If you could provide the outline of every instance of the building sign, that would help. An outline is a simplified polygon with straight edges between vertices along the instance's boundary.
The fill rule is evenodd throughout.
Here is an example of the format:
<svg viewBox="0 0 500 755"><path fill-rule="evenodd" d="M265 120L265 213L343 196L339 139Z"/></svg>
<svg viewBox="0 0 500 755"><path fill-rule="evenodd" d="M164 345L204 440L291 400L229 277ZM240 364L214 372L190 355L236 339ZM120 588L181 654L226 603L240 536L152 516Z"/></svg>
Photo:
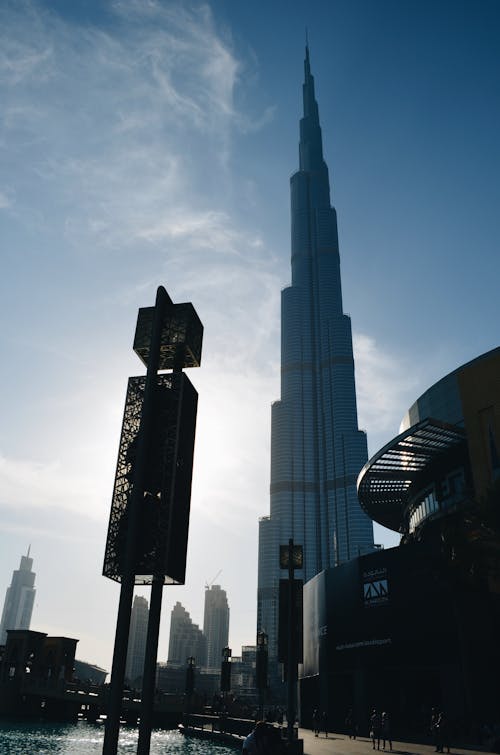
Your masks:
<svg viewBox="0 0 500 755"><path fill-rule="evenodd" d="M365 607L373 607L388 604L389 600L389 588L386 568L379 568L362 572L363 584L363 601Z"/></svg>
<svg viewBox="0 0 500 755"><path fill-rule="evenodd" d="M383 646L388 646L392 644L392 638L383 638L381 639L374 639L346 642L335 646L336 651L340 651L356 649L361 648L371 648Z"/></svg>

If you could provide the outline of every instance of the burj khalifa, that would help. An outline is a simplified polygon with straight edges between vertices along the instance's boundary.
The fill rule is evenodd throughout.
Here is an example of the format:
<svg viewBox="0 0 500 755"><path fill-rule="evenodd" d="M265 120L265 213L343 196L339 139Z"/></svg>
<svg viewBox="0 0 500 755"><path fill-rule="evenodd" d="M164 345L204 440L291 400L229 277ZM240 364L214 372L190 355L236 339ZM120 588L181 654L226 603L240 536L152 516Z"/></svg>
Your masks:
<svg viewBox="0 0 500 755"><path fill-rule="evenodd" d="M288 576L279 568L279 546L288 544L289 538L303 547L303 569L296 572L296 577L307 581L324 569L341 564L373 549L373 530L371 521L359 506L356 490L357 475L368 458L366 435L358 427L351 325L349 316L343 313L336 211L331 205L328 168L323 157L322 137L308 47L306 47L303 92L303 116L300 122L299 170L291 176L291 285L282 291L281 310L281 399L272 404L270 514L259 520L258 604L257 629L268 634L270 673L277 656L279 579Z"/></svg>

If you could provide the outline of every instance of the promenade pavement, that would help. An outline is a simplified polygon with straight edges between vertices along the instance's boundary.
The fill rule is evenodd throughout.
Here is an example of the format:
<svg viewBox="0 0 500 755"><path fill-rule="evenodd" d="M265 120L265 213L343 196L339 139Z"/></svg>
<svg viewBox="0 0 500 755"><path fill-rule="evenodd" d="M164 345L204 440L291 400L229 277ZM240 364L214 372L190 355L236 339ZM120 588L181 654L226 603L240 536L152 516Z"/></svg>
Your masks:
<svg viewBox="0 0 500 755"><path fill-rule="evenodd" d="M312 731L307 729L299 729L299 736L304 742L304 755L371 755L375 752L379 755L379 751L373 750L371 740L366 737L358 737L354 740L343 734L329 733L328 738L322 732L317 738ZM392 742L392 754L397 755L430 755L436 752L433 744L418 744L399 741ZM486 750L481 750L465 747L455 747L451 746L450 751L453 755L485 755ZM389 745L384 752L381 742L380 753L390 753Z"/></svg>

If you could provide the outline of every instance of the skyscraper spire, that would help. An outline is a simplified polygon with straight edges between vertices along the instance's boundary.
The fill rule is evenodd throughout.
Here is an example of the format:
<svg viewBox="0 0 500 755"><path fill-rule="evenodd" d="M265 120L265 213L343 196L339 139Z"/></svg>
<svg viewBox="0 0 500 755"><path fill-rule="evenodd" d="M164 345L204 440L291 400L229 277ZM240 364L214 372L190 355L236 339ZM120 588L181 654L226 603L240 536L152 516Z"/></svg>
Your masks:
<svg viewBox="0 0 500 755"><path fill-rule="evenodd" d="M299 169L291 178L291 253L292 285L282 291L281 399L272 405L270 515L261 519L259 526L258 629L268 633L270 661L276 663L277 647L279 569L278 548L292 538L304 549L304 568L296 577L308 580L324 569L349 560L374 547L372 524L359 506L356 490L357 475L367 459L366 435L358 428L350 318L343 313L336 211L331 207L328 169L323 157L322 136L308 47L306 39L303 93L303 116L300 121Z"/></svg>

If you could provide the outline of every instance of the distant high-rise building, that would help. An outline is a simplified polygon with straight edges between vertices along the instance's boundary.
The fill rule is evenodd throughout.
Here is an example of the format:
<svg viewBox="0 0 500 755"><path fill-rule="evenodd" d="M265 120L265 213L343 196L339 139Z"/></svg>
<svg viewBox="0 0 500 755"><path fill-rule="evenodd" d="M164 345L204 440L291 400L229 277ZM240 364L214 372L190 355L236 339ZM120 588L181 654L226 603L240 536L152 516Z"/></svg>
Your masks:
<svg viewBox="0 0 500 755"><path fill-rule="evenodd" d="M206 588L205 593L204 620L203 631L207 641L207 668L220 669L222 658L222 649L228 645L229 631L229 617L230 613L226 593L219 585L213 585Z"/></svg>
<svg viewBox="0 0 500 755"><path fill-rule="evenodd" d="M149 614L148 602L146 598L136 595L134 598L131 615L129 637L125 673L125 677L129 683L133 683L142 678L143 674L146 645L148 620Z"/></svg>
<svg viewBox="0 0 500 755"><path fill-rule="evenodd" d="M307 46L303 92L303 116L300 122L299 169L291 178L291 285L282 291L281 399L272 405L270 514L259 522L258 629L267 632L270 665L277 657L279 579L288 577L279 567L279 546L288 544L290 537L303 548L303 569L296 571L296 578L307 581L326 568L338 565L373 549L372 523L358 503L356 484L358 474L367 459L367 436L358 427L350 317L343 312L336 210L331 206L328 168L323 158L322 137Z"/></svg>
<svg viewBox="0 0 500 755"><path fill-rule="evenodd" d="M168 659L169 666L180 666L185 667L187 658L194 657L195 661L197 667L205 667L207 658L207 641L201 629L195 624L192 621L189 614L180 602L176 602L171 613Z"/></svg>
<svg viewBox="0 0 500 755"><path fill-rule="evenodd" d="M36 574L32 572L33 559L29 557L30 548L27 555L21 557L20 569L13 571L11 585L7 588L0 626L0 646L6 643L8 629L29 629L30 625L35 595L34 583Z"/></svg>

